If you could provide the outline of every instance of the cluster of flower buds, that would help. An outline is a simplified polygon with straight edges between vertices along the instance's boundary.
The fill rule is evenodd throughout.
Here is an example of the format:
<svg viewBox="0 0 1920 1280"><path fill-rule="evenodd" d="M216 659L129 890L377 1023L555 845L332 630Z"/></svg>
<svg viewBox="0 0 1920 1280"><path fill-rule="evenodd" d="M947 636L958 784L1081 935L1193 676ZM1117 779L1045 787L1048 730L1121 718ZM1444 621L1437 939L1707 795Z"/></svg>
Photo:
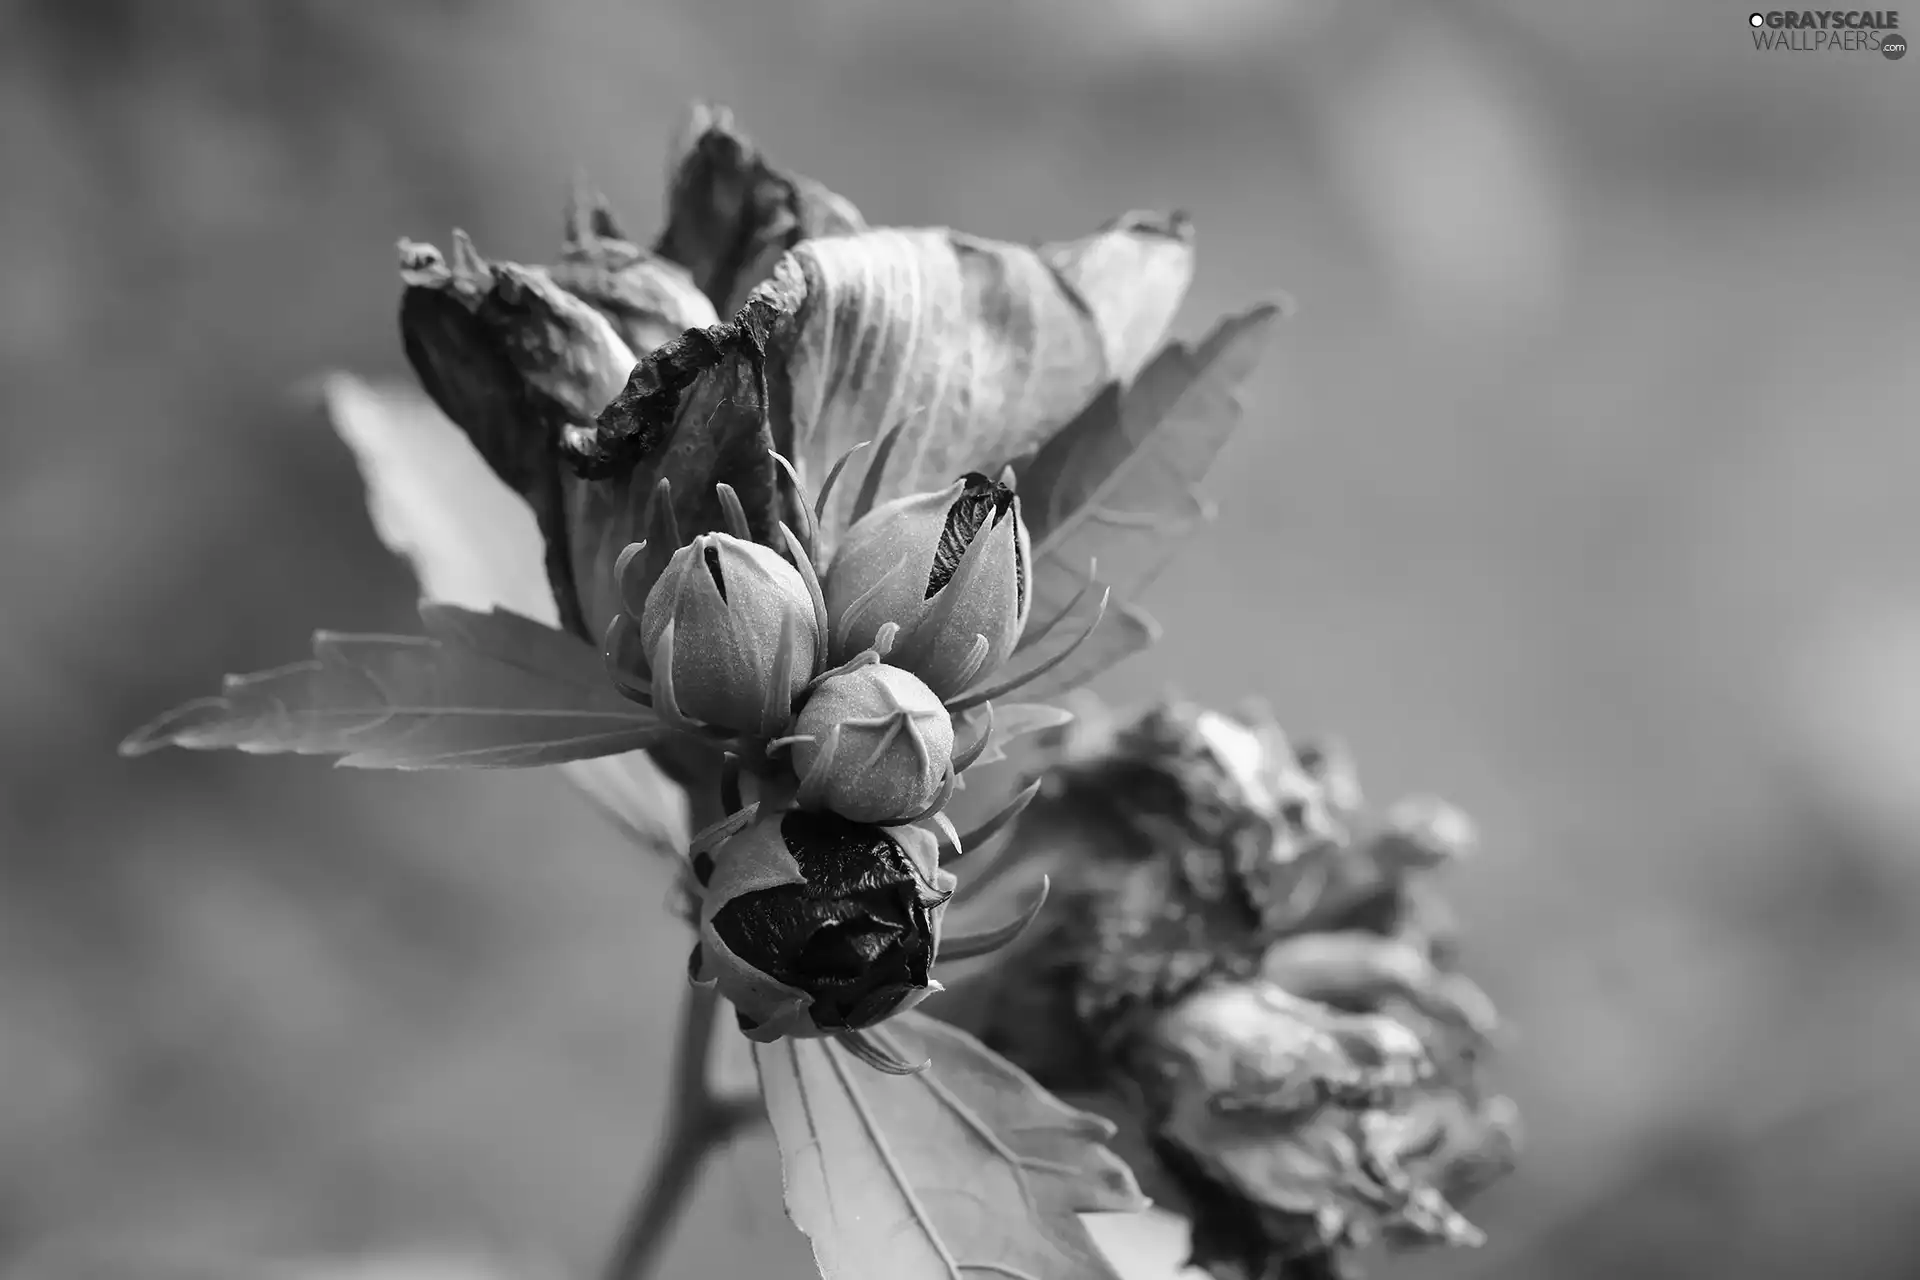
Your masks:
<svg viewBox="0 0 1920 1280"><path fill-rule="evenodd" d="M628 547L615 566L624 608L605 636L609 668L624 694L651 707L665 723L724 752L726 817L695 836L690 851L700 935L689 969L694 982L716 984L753 1040L836 1034L881 1070L912 1070L880 1053L858 1033L941 989L932 972L937 959L971 956L1012 939L1039 908L1037 897L1013 920L969 938L942 939L941 920L957 881L941 864L1000 835L1033 793L1023 793L971 834L961 836L944 812L965 770L985 756L996 735L993 703L1043 668L995 681L1019 645L1032 600L1031 552L1011 480L968 474L940 491L910 495L856 513L829 560L819 556L818 513L791 467L775 454L804 519L801 531L780 523L781 549L755 542L738 493L715 486L726 529L680 540L669 482L658 483L646 521L647 539ZM1061 721L1057 716L1015 718L1028 728ZM844 457L826 480L830 489L847 463ZM1000 737L1019 730L1004 718Z"/></svg>

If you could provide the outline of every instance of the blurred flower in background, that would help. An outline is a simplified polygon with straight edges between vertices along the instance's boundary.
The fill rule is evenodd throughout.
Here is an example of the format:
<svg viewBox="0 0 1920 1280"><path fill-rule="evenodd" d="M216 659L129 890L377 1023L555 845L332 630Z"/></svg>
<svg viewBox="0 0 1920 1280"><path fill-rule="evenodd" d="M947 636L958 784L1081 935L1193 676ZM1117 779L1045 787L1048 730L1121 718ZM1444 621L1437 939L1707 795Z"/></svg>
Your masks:
<svg viewBox="0 0 1920 1280"><path fill-rule="evenodd" d="M301 646L314 618L364 630L402 625L412 586L371 534L351 459L292 388L327 367L405 376L394 339L392 241L458 222L510 259L551 244L554 197L583 166L638 235L650 236L671 127L691 97L730 101L763 142L893 225L940 221L1018 240L1062 235L1129 207L1186 207L1201 232L1194 316L1276 287L1303 303L1214 492L1224 516L1147 603L1190 622L1108 684L1136 697L1177 675L1204 703L1262 692L1287 725L1345 734L1384 793L1431 785L1477 817L1485 851L1449 881L1488 993L1521 1032L1501 1078L1529 1120L1526 1170L1473 1205L1488 1247L1394 1266L1483 1277L1910 1275L1920 1132L1896 1087L1920 1040L1915 937L1912 684L1911 309L1900 259L1920 187L1912 64L1756 55L1739 13L1653 4L1076 4L800 3L342 6L68 3L15 3L0 19L0 128L11 177L0 200L0 353L9 419L0 464L0 1266L10 1277L105 1229L139 1258L369 1256L449 1239L507 1243L578 1265L598 1255L657 1127L665 1048L650 1031L678 991L634 980L684 960L668 868L641 862L553 781L339 775L301 761L112 758L119 731L222 669L253 670ZM780 1211L771 1150L751 1142L716 1172L667 1266L671 1274L757 1274L804 1257Z"/></svg>

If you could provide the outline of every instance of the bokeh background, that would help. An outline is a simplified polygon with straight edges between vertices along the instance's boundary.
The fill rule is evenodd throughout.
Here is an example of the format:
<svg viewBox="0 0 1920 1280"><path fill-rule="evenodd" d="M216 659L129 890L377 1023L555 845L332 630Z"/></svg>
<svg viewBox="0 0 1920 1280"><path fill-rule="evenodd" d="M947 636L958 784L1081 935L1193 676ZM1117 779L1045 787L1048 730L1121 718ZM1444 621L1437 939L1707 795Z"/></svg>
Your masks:
<svg viewBox="0 0 1920 1280"><path fill-rule="evenodd" d="M301 387L327 368L401 378L392 241L465 226L488 254L537 261L555 250L563 188L582 166L650 234L671 135L688 98L725 101L774 157L848 194L871 219L1030 240L1076 235L1126 207L1182 206L1200 226L1200 269L1181 330L1278 289L1302 304L1213 487L1224 514L1147 603L1174 623L1162 648L1107 680L1111 696L1264 694L1290 726L1345 735L1377 797L1438 790L1480 818L1486 847L1456 881L1474 969L1521 1029L1505 1072L1532 1134L1523 1172L1477 1207L1486 1249L1390 1263L1396 1277L1908 1277L1920 1270L1920 981L1920 511L1913 227L1920 212L1920 58L1756 51L1733 3L1252 0L855 0L351 4L214 0L21 0L0 6L0 1065L0 1274L23 1277L220 1275L233 1258L465 1251L587 1267L607 1244L655 1132L685 939L667 915L668 878L546 776L378 776L301 761L112 754L121 733L218 677L298 657L312 628L404 628L411 583L369 531L353 466ZM805 1275L805 1253L780 1212L775 1158L760 1139L715 1165L666 1266L669 1277Z"/></svg>

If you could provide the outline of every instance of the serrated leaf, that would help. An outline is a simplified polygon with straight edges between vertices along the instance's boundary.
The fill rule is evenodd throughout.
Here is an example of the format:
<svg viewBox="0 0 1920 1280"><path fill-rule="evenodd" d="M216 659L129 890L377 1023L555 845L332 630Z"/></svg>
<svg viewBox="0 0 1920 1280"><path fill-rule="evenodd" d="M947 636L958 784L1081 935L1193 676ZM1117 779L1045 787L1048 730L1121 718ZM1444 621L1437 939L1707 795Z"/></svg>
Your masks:
<svg viewBox="0 0 1920 1280"><path fill-rule="evenodd" d="M409 388L372 385L348 374L333 374L320 387L331 424L353 454L365 486L370 515L380 541L409 563L424 598L481 612L503 610L551 627L560 621L544 562L542 539L530 508L494 473L466 435L422 394ZM559 770L615 822L635 837L673 849L685 843L685 796L643 752L562 763Z"/></svg>
<svg viewBox="0 0 1920 1280"><path fill-rule="evenodd" d="M636 751L664 738L667 733L650 712L622 698L607 681L600 653L567 633L505 611L479 613L454 606L427 604L420 608L425 636L317 634L313 660L227 680L222 695L186 704L132 735L121 746L125 754L140 754L163 746L339 756L344 765L373 768L525 768Z"/></svg>
<svg viewBox="0 0 1920 1280"><path fill-rule="evenodd" d="M1090 290L1098 283L1102 305L1094 309L1039 250L940 230L878 230L799 242L729 324L686 336L646 358L591 433L569 439L569 451L582 474L618 478L660 456L672 440L697 440L717 407L766 415L773 446L789 457L810 489L819 486L835 461L857 444L890 436L859 466L880 469L872 484L877 500L945 484L967 470L991 470L1038 447L1115 375L1109 360L1128 360L1142 330L1164 326L1179 298L1160 253L1126 253L1129 240L1176 235L1139 217L1074 245L1101 244L1072 263ZM856 475L836 486L822 522L822 553L828 553L868 480ZM1158 287L1127 292L1124 285L1136 269ZM1046 253L1058 259L1074 246L1050 246ZM1173 242L1185 262L1185 240Z"/></svg>
<svg viewBox="0 0 1920 1280"><path fill-rule="evenodd" d="M1089 564L1098 561L1102 577L1122 599L1132 597L1170 553L1184 518L1190 527L1204 515L1197 489L1241 418L1238 388L1253 371L1281 310L1270 303L1225 320L1194 350L1175 343L1161 352L1130 387L1109 386L1075 421L1045 444L1020 472L1019 485L1033 547L1034 596L1027 636L1038 637L1067 610L1084 584Z"/></svg>
<svg viewBox="0 0 1920 1280"><path fill-rule="evenodd" d="M1112 1280L1115 1274L1077 1217L1086 1212L1136 1212L1147 1207L1129 1170L1101 1144L1115 1131L1108 1121L1068 1107L971 1036L919 1013L906 1013L867 1033L886 1050L908 1061L932 1060L932 1068L916 1076L894 1077L871 1071L834 1040L788 1040L756 1048L763 1090L782 1156L789 1214L811 1241L823 1280L918 1280L1005 1277L1016 1280Z"/></svg>

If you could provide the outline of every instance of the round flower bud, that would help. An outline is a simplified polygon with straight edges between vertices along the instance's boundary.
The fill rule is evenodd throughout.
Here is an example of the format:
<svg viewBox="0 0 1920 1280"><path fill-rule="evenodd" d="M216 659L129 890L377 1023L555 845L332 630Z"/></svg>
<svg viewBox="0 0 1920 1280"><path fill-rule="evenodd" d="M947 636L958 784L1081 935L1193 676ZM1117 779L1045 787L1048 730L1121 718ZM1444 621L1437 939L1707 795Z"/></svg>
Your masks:
<svg viewBox="0 0 1920 1280"><path fill-rule="evenodd" d="M794 728L793 764L801 781L800 802L807 807L825 807L853 821L876 823L906 822L926 812L938 799L951 769L954 735L951 718L934 692L916 676L891 665L871 663L828 678L808 697Z"/></svg>
<svg viewBox="0 0 1920 1280"><path fill-rule="evenodd" d="M708 533L678 550L647 596L641 619L641 643L651 669L655 704L667 718L687 718L743 734L776 737L791 724L793 704L811 677L818 641L816 615L805 581L794 567L772 549L722 533Z"/></svg>
<svg viewBox="0 0 1920 1280"><path fill-rule="evenodd" d="M877 507L847 530L822 581L830 626L830 657L841 663L873 645L881 628L891 622L899 628L886 660L919 676L941 699L953 697L1012 655L1031 608L1030 544L1012 488L971 473L941 491L908 496Z"/></svg>
<svg viewBox="0 0 1920 1280"><path fill-rule="evenodd" d="M743 1032L761 1042L866 1028L914 1005L940 986L930 978L944 907L954 888L953 876L938 869L936 838L920 828L893 828L857 823L832 813L791 810L758 816L717 848L702 902L700 938L693 974L695 981L714 984L739 1012Z"/></svg>

